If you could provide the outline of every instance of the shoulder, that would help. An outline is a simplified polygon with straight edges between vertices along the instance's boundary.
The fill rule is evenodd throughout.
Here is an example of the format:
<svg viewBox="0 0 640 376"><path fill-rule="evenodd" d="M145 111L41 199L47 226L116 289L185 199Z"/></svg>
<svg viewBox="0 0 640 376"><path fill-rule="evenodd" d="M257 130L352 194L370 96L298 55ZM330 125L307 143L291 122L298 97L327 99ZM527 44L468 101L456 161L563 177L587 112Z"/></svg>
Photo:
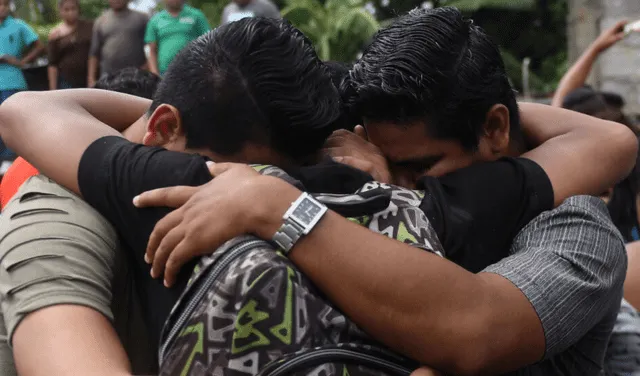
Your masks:
<svg viewBox="0 0 640 376"><path fill-rule="evenodd" d="M57 25L52 29L51 30L48 36L48 40L51 41L58 39L60 36L62 28L62 23L61 23Z"/></svg>
<svg viewBox="0 0 640 376"><path fill-rule="evenodd" d="M186 9L189 15L199 18L206 18L206 17L202 11L196 8L186 5L185 4L185 9Z"/></svg>
<svg viewBox="0 0 640 376"><path fill-rule="evenodd" d="M152 16L150 17L148 22L149 24L156 23L166 15L166 10L162 10L162 11L156 13Z"/></svg>
<svg viewBox="0 0 640 376"><path fill-rule="evenodd" d="M105 21L111 17L112 17L112 13L111 10L105 10L98 16L94 22L94 28L101 27L105 22Z"/></svg>
<svg viewBox="0 0 640 376"><path fill-rule="evenodd" d="M141 21L147 22L150 19L149 14L135 10L132 10L133 13L136 17L138 19Z"/></svg>
<svg viewBox="0 0 640 376"><path fill-rule="evenodd" d="M26 22L20 19L13 18L13 24L18 28L29 31L34 31L34 29Z"/></svg>

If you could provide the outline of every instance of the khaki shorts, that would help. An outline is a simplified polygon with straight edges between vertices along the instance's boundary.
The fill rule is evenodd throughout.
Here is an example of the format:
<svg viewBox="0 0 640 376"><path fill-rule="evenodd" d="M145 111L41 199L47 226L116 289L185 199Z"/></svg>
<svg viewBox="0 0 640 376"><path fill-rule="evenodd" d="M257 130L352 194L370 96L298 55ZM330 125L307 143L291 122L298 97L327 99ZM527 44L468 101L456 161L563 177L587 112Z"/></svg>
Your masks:
<svg viewBox="0 0 640 376"><path fill-rule="evenodd" d="M110 223L80 198L43 176L35 176L25 182L0 216L0 301L1 311L4 315L5 332L8 340L0 344L0 356L11 349L2 349L2 344L10 345L13 333L23 318L30 313L50 306L66 304L86 306L101 313L113 322L132 363L134 373L150 373L157 369L155 351L149 346L136 291L126 255L120 248L117 233ZM3 372L2 365L10 361L0 357L0 370L2 375L12 374ZM4 332L0 327L0 338Z"/></svg>

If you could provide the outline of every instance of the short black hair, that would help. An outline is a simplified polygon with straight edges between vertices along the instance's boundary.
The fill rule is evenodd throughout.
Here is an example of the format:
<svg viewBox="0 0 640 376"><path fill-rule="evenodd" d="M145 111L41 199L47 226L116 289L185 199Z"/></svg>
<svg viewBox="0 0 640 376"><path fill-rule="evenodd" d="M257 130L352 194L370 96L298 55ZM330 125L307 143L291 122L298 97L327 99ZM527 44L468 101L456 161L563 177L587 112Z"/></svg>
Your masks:
<svg viewBox="0 0 640 376"><path fill-rule="evenodd" d="M145 98L152 99L160 81L160 77L148 71L133 67L129 67L111 73L103 74L94 86L94 88L123 93Z"/></svg>
<svg viewBox="0 0 640 376"><path fill-rule="evenodd" d="M488 110L497 103L505 105L510 113L511 138L523 142L515 93L509 81L498 46L492 42L485 32L471 20L465 19L459 10L450 7L431 9L416 9L398 18L389 26L379 31L352 70L346 88L346 95L351 106L366 119L372 121L384 121L404 125L423 120L428 126L428 131L433 137L458 140L464 148L471 150L477 148Z"/></svg>
<svg viewBox="0 0 640 376"><path fill-rule="evenodd" d="M349 107L343 102L347 99L343 97L341 89L345 80L349 77L349 72L353 65L347 63L336 61L326 61L325 64L328 70L334 85L337 89L343 101L341 108L341 115L336 124L336 129L344 129L352 131L356 125L362 124L362 120L351 111Z"/></svg>
<svg viewBox="0 0 640 376"><path fill-rule="evenodd" d="M221 155L233 155L248 141L268 145L281 154L293 158L309 156L317 151L334 129L334 123L340 115L340 100L326 67L318 57L310 41L300 31L284 20L257 17L244 19L223 25L191 42L175 58L169 66L154 98L150 112L162 104L172 105L180 112L188 148L207 148Z"/></svg>

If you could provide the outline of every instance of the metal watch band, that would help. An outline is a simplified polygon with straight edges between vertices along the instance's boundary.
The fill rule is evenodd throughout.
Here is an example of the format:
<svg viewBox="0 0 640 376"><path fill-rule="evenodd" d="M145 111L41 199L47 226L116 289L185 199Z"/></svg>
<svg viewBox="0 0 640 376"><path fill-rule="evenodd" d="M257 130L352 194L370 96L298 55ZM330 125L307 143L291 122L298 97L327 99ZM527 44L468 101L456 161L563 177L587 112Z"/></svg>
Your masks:
<svg viewBox="0 0 640 376"><path fill-rule="evenodd" d="M304 191L292 204L283 217L284 222L272 238L272 241L278 245L284 252L287 255L299 239L313 229L318 222L328 210L326 206L316 200ZM296 218L295 211L306 202L314 205L319 206L319 210L314 217L307 223Z"/></svg>
<svg viewBox="0 0 640 376"><path fill-rule="evenodd" d="M299 240L303 233L303 228L300 227L295 223L291 221L285 221L285 222L274 235L272 239L284 252L286 256L292 249L294 244Z"/></svg>

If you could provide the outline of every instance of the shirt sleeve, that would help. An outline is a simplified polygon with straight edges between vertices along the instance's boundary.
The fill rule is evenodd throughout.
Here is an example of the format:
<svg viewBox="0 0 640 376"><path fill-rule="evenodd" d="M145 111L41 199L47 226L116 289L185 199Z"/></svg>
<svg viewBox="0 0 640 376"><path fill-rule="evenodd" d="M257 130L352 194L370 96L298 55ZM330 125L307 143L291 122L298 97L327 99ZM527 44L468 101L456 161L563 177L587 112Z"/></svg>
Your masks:
<svg viewBox="0 0 640 376"><path fill-rule="evenodd" d="M39 36L38 35L28 24L24 23L22 23L21 33L23 41L25 46L29 46L33 44L35 42L39 40Z"/></svg>
<svg viewBox="0 0 640 376"><path fill-rule="evenodd" d="M95 57L99 57L101 52L102 47L101 26L100 28L101 22L101 17L96 20L97 21L93 24L91 44L89 55Z"/></svg>
<svg viewBox="0 0 640 376"><path fill-rule="evenodd" d="M534 308L544 329L546 343L545 358L553 357L574 345L608 315L614 315L619 310L627 264L626 252L622 237L611 221L605 204L598 198L587 196L577 196L568 199L557 208L541 215L525 227L515 239L511 251L511 256L489 267L484 271L498 274L509 280L522 291Z"/></svg>
<svg viewBox="0 0 640 376"><path fill-rule="evenodd" d="M507 256L512 240L525 225L542 212L553 208L553 190L550 180L542 168L531 160L522 158L504 158L494 162L476 164L438 178L426 177L420 181L419 188L424 189L426 194L421 206L437 233L447 258L472 272L478 272Z"/></svg>
<svg viewBox="0 0 640 376"><path fill-rule="evenodd" d="M144 39L146 44L152 43L156 43L158 39L157 36L156 21L156 17L154 16L149 21L146 26L146 29Z"/></svg>
<svg viewBox="0 0 640 376"><path fill-rule="evenodd" d="M202 35L206 33L211 30L211 28L207 18L206 17L203 12L199 12L198 15L196 22L197 22L197 31L198 35Z"/></svg>
<svg viewBox="0 0 640 376"><path fill-rule="evenodd" d="M168 208L147 209L139 210L131 202L135 196L145 191L169 186L182 185L196 186L208 182L211 178L204 157L185 153L173 152L160 148L154 148L132 143L118 136L108 136L97 140L88 147L81 159L78 172L78 182L81 193L86 201L113 223L136 253L141 261L149 237L156 222L169 212Z"/></svg>

